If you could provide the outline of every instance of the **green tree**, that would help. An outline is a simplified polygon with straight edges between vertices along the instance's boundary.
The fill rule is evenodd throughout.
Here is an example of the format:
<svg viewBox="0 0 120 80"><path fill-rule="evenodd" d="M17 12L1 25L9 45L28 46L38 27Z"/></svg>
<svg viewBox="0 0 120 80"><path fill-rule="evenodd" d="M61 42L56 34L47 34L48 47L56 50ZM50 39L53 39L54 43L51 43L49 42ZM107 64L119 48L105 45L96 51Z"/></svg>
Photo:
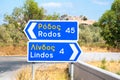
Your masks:
<svg viewBox="0 0 120 80"><path fill-rule="evenodd" d="M24 34L23 30L26 24L29 20L44 20L42 19L46 20L50 19L48 20L55 20L59 18L59 15L55 13L56 14L51 15L47 15L46 16L45 11L43 7L39 7L37 3L38 2L36 2L33 0L26 0L23 6L24 7L16 8L18 7L14 8L14 9L11 15L9 15L5 14L4 20L6 21L6 24L4 24L5 30L4 28L0 28L0 33L1 33L0 35L1 39L4 39L2 40L0 40L1 41L8 42L10 40L14 44L18 43L16 44L20 43L18 42L22 40L27 41L27 39Z"/></svg>
<svg viewBox="0 0 120 80"><path fill-rule="evenodd" d="M106 11L101 17L99 20L99 23L98 21L100 28L101 26L102 31L101 34L108 45L109 44L111 46L115 47L120 48L120 0L115 0L112 5L111 9Z"/></svg>
<svg viewBox="0 0 120 80"><path fill-rule="evenodd" d="M4 41L2 42L7 43L12 42L12 40L10 36L9 31L6 31L6 27L2 26L0 26L0 41Z"/></svg>
<svg viewBox="0 0 120 80"><path fill-rule="evenodd" d="M26 23L30 20L44 20L42 19L49 20L55 20L59 18L59 15L55 13L56 14L50 15L46 15L45 13L45 9L43 7L39 7L37 3L38 2L36 2L33 0L26 0L23 7L21 8L15 8L12 13L11 15L5 15L5 21L9 24L14 24L16 28L18 28L22 33Z"/></svg>
<svg viewBox="0 0 120 80"><path fill-rule="evenodd" d="M92 25L85 25L87 26L80 25L79 28L79 43L85 45L89 44L87 45L92 44L99 43L103 43L104 41L100 34L101 30L99 27L96 27Z"/></svg>
<svg viewBox="0 0 120 80"><path fill-rule="evenodd" d="M5 15L5 21L9 24L14 24L16 28L18 28L22 33L25 26L26 23L31 19L35 19L42 20L43 19L45 14L45 10L41 7L38 6L37 2L36 2L33 0L26 0L26 1L23 7L21 8L14 8L14 9L11 15Z"/></svg>
<svg viewBox="0 0 120 80"><path fill-rule="evenodd" d="M55 20L59 19L59 14L54 13L53 15L48 15L43 18L46 20Z"/></svg>
<svg viewBox="0 0 120 80"><path fill-rule="evenodd" d="M40 20L44 19L45 13L45 12L44 8L38 6L37 2L36 2L33 0L26 0L26 1L23 8L24 18L25 21L28 22L28 20L32 19L36 19Z"/></svg>

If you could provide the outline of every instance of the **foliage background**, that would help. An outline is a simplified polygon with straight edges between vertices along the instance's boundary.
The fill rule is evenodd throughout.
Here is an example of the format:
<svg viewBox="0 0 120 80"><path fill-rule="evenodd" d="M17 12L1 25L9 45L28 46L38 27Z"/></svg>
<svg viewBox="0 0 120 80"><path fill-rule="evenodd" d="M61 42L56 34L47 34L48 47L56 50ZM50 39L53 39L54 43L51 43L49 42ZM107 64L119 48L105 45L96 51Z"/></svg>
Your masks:
<svg viewBox="0 0 120 80"><path fill-rule="evenodd" d="M23 7L19 7L14 8L14 9L11 15L9 15L5 14L4 17L5 24L0 25L0 45L2 46L9 45L18 46L16 45L26 46L26 43L28 40L23 31L23 30L25 26L29 19L30 20L34 19L39 20L56 20L60 18L60 15L56 13L55 13L52 15L48 15L47 16L46 11L43 7L39 7L37 3L33 0L26 0ZM101 17L98 22L97 22L92 25L79 25L79 39L78 43L83 46L106 46L106 43L108 48L108 45L115 48L120 48L120 0L114 0L113 5L112 3L111 9L106 11Z"/></svg>

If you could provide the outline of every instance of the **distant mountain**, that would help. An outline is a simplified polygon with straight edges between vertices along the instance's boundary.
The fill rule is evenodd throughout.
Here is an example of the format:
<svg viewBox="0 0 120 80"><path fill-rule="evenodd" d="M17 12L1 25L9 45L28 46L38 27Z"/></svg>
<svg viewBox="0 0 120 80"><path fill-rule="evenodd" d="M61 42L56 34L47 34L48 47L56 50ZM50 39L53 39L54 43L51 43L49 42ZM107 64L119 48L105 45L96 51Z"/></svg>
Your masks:
<svg viewBox="0 0 120 80"><path fill-rule="evenodd" d="M80 23L78 24L87 25L91 25L97 21L93 20L90 20L85 16L80 15L82 16L70 16L66 14L65 14L61 16L60 19L61 20L76 20Z"/></svg>

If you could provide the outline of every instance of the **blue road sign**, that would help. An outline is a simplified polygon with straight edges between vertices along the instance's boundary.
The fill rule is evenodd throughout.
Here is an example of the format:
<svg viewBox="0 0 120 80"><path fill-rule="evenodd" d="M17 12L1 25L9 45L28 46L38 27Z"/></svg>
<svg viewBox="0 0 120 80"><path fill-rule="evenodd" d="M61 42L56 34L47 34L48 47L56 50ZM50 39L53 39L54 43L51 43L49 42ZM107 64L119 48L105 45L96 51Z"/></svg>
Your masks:
<svg viewBox="0 0 120 80"><path fill-rule="evenodd" d="M27 24L24 30L25 33L29 40L76 40L74 41L78 40L78 32L79 28L78 30L78 25L77 21L55 21L51 20L53 21L48 20L44 21L46 20L30 20Z"/></svg>
<svg viewBox="0 0 120 80"><path fill-rule="evenodd" d="M64 42L28 42L28 62L44 62L42 61L49 62L49 61L52 62L50 61L57 62L72 62L77 61L78 58L81 53L81 49L79 47L77 43L73 42L68 42L70 43Z"/></svg>

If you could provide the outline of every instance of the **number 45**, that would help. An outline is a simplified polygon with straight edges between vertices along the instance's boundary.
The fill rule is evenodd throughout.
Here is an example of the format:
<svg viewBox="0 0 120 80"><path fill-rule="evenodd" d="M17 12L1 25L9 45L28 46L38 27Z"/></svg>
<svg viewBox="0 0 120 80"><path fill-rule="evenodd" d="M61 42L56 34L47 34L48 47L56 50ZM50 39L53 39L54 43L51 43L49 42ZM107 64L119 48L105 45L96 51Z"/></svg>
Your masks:
<svg viewBox="0 0 120 80"><path fill-rule="evenodd" d="M69 28L67 28L65 32L68 33L73 33L71 34L75 33L75 28L73 27Z"/></svg>

